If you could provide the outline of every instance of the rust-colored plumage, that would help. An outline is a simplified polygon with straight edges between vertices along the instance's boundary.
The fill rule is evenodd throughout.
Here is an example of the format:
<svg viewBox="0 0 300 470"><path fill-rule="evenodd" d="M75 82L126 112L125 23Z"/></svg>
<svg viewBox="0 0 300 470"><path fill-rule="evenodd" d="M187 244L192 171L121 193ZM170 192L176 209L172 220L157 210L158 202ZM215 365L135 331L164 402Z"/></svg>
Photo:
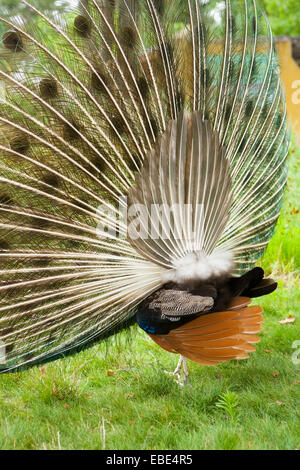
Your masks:
<svg viewBox="0 0 300 470"><path fill-rule="evenodd" d="M251 299L243 298L236 298L225 312L221 312L213 313L199 317L184 325L177 328L166 335L149 335L160 347L170 352L180 354L185 357L201 364L210 366L215 365L235 359L245 359L249 357L249 353L255 351L253 344L257 344L260 340L257 334L261 331L263 319L262 314L263 308L255 306L253 307L245 306L251 303Z"/></svg>

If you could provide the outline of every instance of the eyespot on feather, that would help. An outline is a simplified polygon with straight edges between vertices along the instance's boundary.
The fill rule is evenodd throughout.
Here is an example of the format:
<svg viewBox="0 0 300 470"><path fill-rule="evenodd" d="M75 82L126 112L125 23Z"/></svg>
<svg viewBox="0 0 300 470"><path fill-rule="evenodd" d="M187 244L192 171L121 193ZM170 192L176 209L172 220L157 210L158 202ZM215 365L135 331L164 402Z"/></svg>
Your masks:
<svg viewBox="0 0 300 470"><path fill-rule="evenodd" d="M155 0L155 7L157 12L160 17L162 17L164 15L165 11L165 1L163 0Z"/></svg>
<svg viewBox="0 0 300 470"><path fill-rule="evenodd" d="M91 162L97 169L99 172L103 172L106 168L106 164L104 160L99 156L97 156L93 158Z"/></svg>
<svg viewBox="0 0 300 470"><path fill-rule="evenodd" d="M74 28L76 32L77 33L81 36L83 37L87 37L90 33L91 29L91 25L89 19L83 16L83 15L79 15L75 18L74 23Z"/></svg>
<svg viewBox="0 0 300 470"><path fill-rule="evenodd" d="M132 158L127 157L126 162L129 167L131 171L137 171L141 168L142 164L140 159L139 159L138 155L134 153L133 155L132 153ZM138 169L137 168L138 166Z"/></svg>
<svg viewBox="0 0 300 470"><path fill-rule="evenodd" d="M143 98L145 99L148 97L149 93L149 86L147 80L142 76L137 80L137 84L140 92Z"/></svg>
<svg viewBox="0 0 300 470"><path fill-rule="evenodd" d="M42 98L46 99L50 99L55 98L58 94L58 87L56 81L50 77L46 77L48 78L43 78L40 82L39 87Z"/></svg>
<svg viewBox="0 0 300 470"><path fill-rule="evenodd" d="M122 117L120 116L114 116L116 117L112 117L111 121L112 123L112 131L113 133L116 131L120 134L124 133L125 129L125 123Z"/></svg>
<svg viewBox="0 0 300 470"><path fill-rule="evenodd" d="M136 34L133 28L129 27L126 27L121 30L121 39L123 44L132 49L136 46L137 39Z"/></svg>
<svg viewBox="0 0 300 470"><path fill-rule="evenodd" d="M236 21L234 17L235 16L231 16L230 18L231 22L231 29L233 37L235 35L237 30L236 25Z"/></svg>
<svg viewBox="0 0 300 470"><path fill-rule="evenodd" d="M10 142L10 146L12 150L16 152L21 154L25 154L29 149L30 145L28 137L25 134L23 135L20 134L11 138Z"/></svg>
<svg viewBox="0 0 300 470"><path fill-rule="evenodd" d="M71 142L80 138L79 131L79 126L75 122L71 122L69 123L65 123L63 127L63 137L66 141Z"/></svg>
<svg viewBox="0 0 300 470"><path fill-rule="evenodd" d="M47 220L41 217L31 217L31 226L33 229L37 229L41 230L46 228L49 226L50 222Z"/></svg>
<svg viewBox="0 0 300 470"><path fill-rule="evenodd" d="M10 50L14 52L19 52L23 50L23 45L22 40L18 33L15 31L8 31L4 33L2 37L2 41L5 47Z"/></svg>
<svg viewBox="0 0 300 470"><path fill-rule="evenodd" d="M254 106L252 101L248 101L246 105L245 113L248 118L251 117L254 107Z"/></svg>
<svg viewBox="0 0 300 470"><path fill-rule="evenodd" d="M98 71L96 72L98 73L92 72L91 79L91 87L96 91L103 94L104 93L106 93L107 80L106 76L102 73Z"/></svg>
<svg viewBox="0 0 300 470"><path fill-rule="evenodd" d="M47 267L50 265L50 258L43 257L45 258L40 258L33 260L33 265L40 268Z"/></svg>
<svg viewBox="0 0 300 470"><path fill-rule="evenodd" d="M0 240L0 251L9 251L10 249L10 244L4 240Z"/></svg>
<svg viewBox="0 0 300 470"><path fill-rule="evenodd" d="M151 138L153 137L152 132L153 132L155 139L158 137L158 132L159 134L158 127L158 126L154 117L151 117L150 120L150 125L148 121L148 119L145 124L146 131L149 137Z"/></svg>
<svg viewBox="0 0 300 470"><path fill-rule="evenodd" d="M9 205L13 204L13 201L7 193L0 193L0 204L5 205Z"/></svg>
<svg viewBox="0 0 300 470"><path fill-rule="evenodd" d="M48 185L53 187L54 188L58 188L60 183L59 180L58 176L50 173L48 174L46 174L42 179L43 182Z"/></svg>

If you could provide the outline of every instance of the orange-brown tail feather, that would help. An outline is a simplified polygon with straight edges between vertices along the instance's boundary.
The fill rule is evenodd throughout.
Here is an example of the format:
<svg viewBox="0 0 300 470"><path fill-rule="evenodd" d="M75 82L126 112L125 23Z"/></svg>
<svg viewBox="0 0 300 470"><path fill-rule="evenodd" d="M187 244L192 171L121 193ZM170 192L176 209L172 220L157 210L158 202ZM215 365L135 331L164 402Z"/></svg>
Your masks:
<svg viewBox="0 0 300 470"><path fill-rule="evenodd" d="M204 315L172 331L167 335L150 335L151 338L161 347L169 352L178 353L193 361L206 365L215 365L235 359L245 359L249 357L249 353L255 351L253 344L259 343L260 339L256 334L261 331L263 319L262 315L263 309L258 306L249 307L251 299L239 297L233 300L227 311Z"/></svg>

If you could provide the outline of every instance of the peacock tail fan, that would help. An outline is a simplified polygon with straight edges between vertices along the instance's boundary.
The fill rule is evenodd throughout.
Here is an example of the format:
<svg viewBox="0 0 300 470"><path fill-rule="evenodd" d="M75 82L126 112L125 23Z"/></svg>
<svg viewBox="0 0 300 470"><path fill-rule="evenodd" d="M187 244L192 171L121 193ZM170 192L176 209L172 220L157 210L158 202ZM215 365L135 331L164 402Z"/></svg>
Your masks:
<svg viewBox="0 0 300 470"><path fill-rule="evenodd" d="M132 321L138 304L168 281L183 276L182 261L191 260L191 253L198 252L213 270L225 265L239 275L251 268L263 253L273 233L282 203L286 177L286 160L289 142L285 105L274 42L268 21L255 0L83 0L63 17L49 18L28 1L21 3L35 15L36 21L27 23L17 16L10 20L0 14L3 33L0 50L0 336L6 355L4 371L44 362L79 349L108 337ZM130 207L142 204L149 219L158 221L150 233L141 214L134 217ZM167 208L175 204L180 210L167 218ZM145 228L128 235L128 224ZM181 208L186 203L193 208L186 217ZM166 237L166 221L171 224L171 233ZM162 207L161 212L151 212L153 205Z"/></svg>

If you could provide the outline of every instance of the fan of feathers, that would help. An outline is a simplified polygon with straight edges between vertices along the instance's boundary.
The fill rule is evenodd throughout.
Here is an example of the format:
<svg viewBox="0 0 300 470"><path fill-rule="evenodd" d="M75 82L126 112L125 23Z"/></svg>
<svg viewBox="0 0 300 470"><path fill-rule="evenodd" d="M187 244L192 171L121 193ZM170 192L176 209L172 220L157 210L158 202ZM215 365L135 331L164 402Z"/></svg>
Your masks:
<svg viewBox="0 0 300 470"><path fill-rule="evenodd" d="M268 20L256 0L83 0L67 11L53 18L35 8L34 1L21 0L22 5L33 13L34 21L27 22L17 15L9 20L0 6L0 28L3 32L0 51L0 339L5 348L3 371L14 370L54 359L80 350L114 334L136 321L136 313L141 311L139 323L149 333L161 334L153 339L167 349L189 357L189 347L178 344L185 325L194 325L199 334L208 335L207 323L234 325L244 318L231 334L235 344L222 342L222 350L211 361L207 358L217 346L203 344L202 363L218 363L230 358L245 357L251 349L247 335L260 330L261 310L248 307L250 298L274 291L273 281L263 281L263 273L252 268L264 252L273 233L283 200L289 139L285 104L274 41ZM151 224L146 227L142 215L130 211L134 205L143 206ZM151 321L172 325L163 332L170 345ZM180 209L167 217L167 208L175 204ZM245 319L248 314L257 327L251 329ZM190 216L185 217L184 205L191 205ZM190 358L197 361L197 355L190 345ZM127 232L133 222L134 234ZM199 335L192 341L201 343Z"/></svg>

